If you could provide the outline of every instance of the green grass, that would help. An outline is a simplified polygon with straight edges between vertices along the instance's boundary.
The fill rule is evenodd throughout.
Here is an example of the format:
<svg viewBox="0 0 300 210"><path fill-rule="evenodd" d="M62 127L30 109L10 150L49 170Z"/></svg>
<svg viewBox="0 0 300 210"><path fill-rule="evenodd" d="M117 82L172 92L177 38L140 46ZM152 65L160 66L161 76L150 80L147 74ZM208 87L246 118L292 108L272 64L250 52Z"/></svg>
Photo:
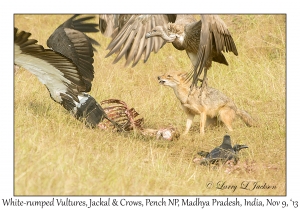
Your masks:
<svg viewBox="0 0 300 210"><path fill-rule="evenodd" d="M80 122L67 113L65 109L51 99L47 90L34 75L21 68L14 76L15 87L14 104L14 181L14 195L286 195L286 45L286 17L282 15L222 15L236 43L239 55L225 54L229 63L229 67L214 63L208 74L210 86L218 89L234 100L237 106L248 111L259 123L259 127L249 128L238 118L233 125L234 131L230 133L233 143L247 144L249 148L241 151L240 156L239 168L227 174L224 168L209 168L195 164L193 160L199 150L210 150L221 143L223 136L228 132L223 125L207 129L204 138L199 135L199 115L195 119L190 134L172 142L161 141L133 133L120 134L109 131L93 130L87 128ZM106 47L111 40L98 33L90 35L101 43L94 58L95 76L90 94L99 102L106 99L115 98L125 101L130 107L134 107L145 120L144 127L157 129L165 126L172 125L182 132L185 127L186 117L172 90L158 84L156 77L170 70L189 71L191 64L185 52L176 50L171 44L167 44L156 54L152 54L147 63L140 62L135 68L124 68L124 60L112 65L114 57L104 58L107 53ZM71 15L15 15L15 27L32 33L31 38L37 39L46 49L46 41L55 28L67 19ZM262 184L275 185L277 189L267 190L225 190L215 189L217 182L226 180L226 184L240 186L242 182L247 180L256 181ZM215 186L210 190L206 186L211 180Z"/></svg>

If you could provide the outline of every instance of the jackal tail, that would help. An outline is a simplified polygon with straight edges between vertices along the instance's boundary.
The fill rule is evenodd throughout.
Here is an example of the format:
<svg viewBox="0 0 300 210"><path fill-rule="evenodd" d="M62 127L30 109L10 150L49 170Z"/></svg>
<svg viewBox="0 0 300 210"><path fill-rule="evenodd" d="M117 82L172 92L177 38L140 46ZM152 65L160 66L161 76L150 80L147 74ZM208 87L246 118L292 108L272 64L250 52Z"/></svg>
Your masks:
<svg viewBox="0 0 300 210"><path fill-rule="evenodd" d="M246 125L250 127L254 127L257 126L257 122L252 118L250 114L243 110L239 109L238 108L236 114L244 121Z"/></svg>

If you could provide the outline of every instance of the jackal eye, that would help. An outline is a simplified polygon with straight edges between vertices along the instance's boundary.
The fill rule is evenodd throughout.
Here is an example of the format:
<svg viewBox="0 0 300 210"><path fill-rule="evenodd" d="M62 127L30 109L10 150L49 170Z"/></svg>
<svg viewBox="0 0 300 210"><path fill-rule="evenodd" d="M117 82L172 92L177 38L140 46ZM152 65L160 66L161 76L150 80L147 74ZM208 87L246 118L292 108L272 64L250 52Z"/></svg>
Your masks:
<svg viewBox="0 0 300 210"><path fill-rule="evenodd" d="M167 75L167 78L170 78L171 76L172 75Z"/></svg>
<svg viewBox="0 0 300 210"><path fill-rule="evenodd" d="M156 32L156 30L153 30L153 32Z"/></svg>

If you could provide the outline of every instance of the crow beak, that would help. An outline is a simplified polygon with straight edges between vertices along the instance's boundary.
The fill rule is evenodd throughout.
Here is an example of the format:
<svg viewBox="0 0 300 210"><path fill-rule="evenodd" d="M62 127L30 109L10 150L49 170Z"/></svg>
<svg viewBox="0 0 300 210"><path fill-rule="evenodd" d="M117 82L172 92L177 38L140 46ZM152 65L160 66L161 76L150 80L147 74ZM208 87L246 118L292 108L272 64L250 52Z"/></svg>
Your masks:
<svg viewBox="0 0 300 210"><path fill-rule="evenodd" d="M248 148L248 146L246 145L239 145L239 149L241 150L242 149Z"/></svg>

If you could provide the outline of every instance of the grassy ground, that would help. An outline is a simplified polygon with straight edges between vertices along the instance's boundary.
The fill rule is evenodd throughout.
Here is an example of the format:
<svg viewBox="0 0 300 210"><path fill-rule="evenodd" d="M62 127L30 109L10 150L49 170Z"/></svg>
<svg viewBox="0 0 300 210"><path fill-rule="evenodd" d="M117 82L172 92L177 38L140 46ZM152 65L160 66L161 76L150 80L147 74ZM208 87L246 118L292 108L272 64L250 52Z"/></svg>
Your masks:
<svg viewBox="0 0 300 210"><path fill-rule="evenodd" d="M21 68L15 73L14 118L14 188L15 195L286 195L286 38L286 17L282 15L221 15L227 24L234 39L239 53L238 58L232 54L225 54L230 65L226 66L214 63L208 74L210 86L217 88L234 100L237 106L248 111L259 123L259 127L249 128L239 118L233 123L234 131L230 133L233 143L246 144L250 147L241 152L238 167L229 171L225 168L210 168L198 165L192 161L200 150L210 150L221 143L223 136L228 132L223 125L207 129L204 137L199 136L199 116L195 118L190 134L172 142L161 141L132 133L120 134L109 131L93 130L89 129L66 112L64 108L52 101L46 88L29 72ZM95 77L90 94L99 102L106 99L115 98L125 101L130 107L134 107L145 120L144 126L150 128L158 128L170 125L184 131L186 118L175 95L171 89L158 84L156 77L172 69L186 71L190 69L190 62L184 51L178 51L170 44L165 45L157 54L152 54L145 65L142 61L135 67L124 68L124 60L112 65L114 57L104 58L107 52L106 47L111 40L99 34L90 35L101 43L95 56ZM31 32L33 38L46 47L46 40L55 29L71 15L15 15L15 26L22 30ZM260 189L254 188L255 184L266 187ZM247 189L242 189L245 183L249 183ZM232 191L233 186L238 187Z"/></svg>

